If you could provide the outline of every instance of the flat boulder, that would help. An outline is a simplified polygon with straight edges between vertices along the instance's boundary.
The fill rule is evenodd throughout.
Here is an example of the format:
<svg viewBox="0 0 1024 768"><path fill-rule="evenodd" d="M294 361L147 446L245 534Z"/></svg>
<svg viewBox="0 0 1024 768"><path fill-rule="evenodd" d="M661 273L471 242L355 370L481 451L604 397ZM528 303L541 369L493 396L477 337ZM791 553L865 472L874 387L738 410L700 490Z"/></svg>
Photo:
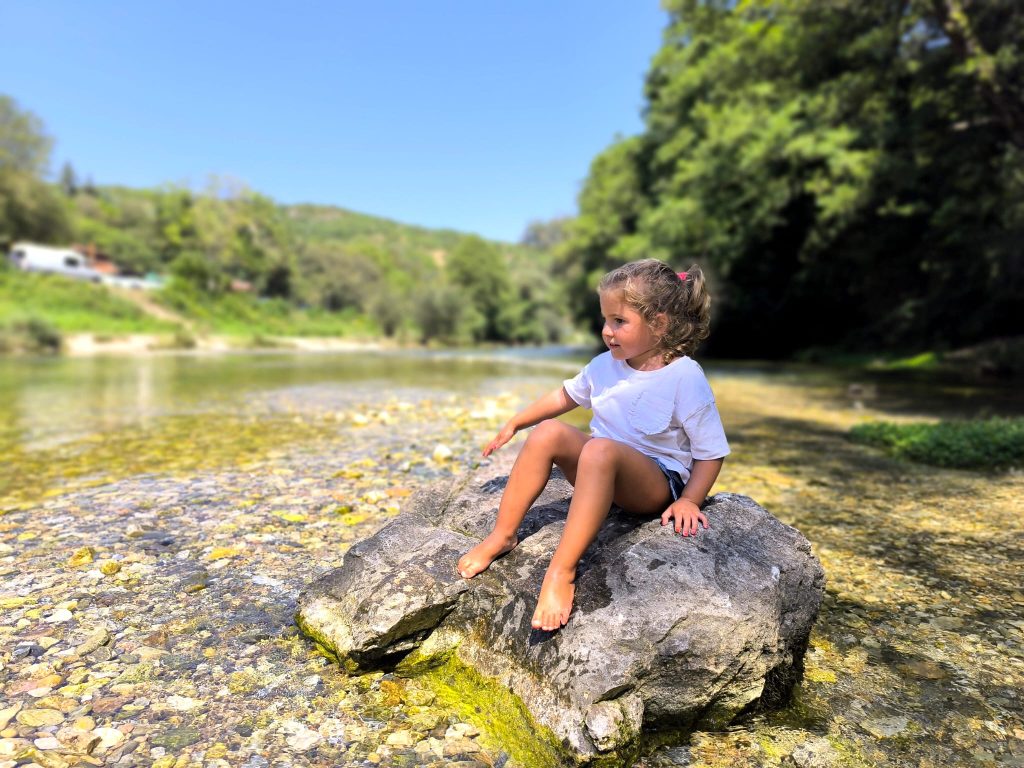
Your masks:
<svg viewBox="0 0 1024 768"><path fill-rule="evenodd" d="M694 537L681 537L659 521L613 511L579 567L574 610L567 625L553 634L532 629L530 623L545 570L562 532L572 489L557 471L521 526L519 546L471 581L459 577L454 563L490 530L514 455L506 455L463 477L436 485L411 496L399 517L346 552L342 565L311 584L300 596L297 623L351 672L388 668L425 679L445 701L490 733L523 764L629 764L645 746L699 727L720 727L756 706L784 703L802 671L802 658L824 593L824 573L807 540L747 497L722 492L710 498L704 508L711 526Z"/></svg>

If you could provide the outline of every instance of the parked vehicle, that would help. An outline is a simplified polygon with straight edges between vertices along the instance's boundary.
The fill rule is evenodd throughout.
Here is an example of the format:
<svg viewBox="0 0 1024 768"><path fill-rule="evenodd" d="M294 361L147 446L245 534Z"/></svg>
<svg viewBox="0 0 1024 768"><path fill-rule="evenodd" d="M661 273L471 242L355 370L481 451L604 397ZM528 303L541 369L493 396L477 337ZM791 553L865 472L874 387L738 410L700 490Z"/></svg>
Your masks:
<svg viewBox="0 0 1024 768"><path fill-rule="evenodd" d="M102 275L90 267L85 256L70 249L26 243L14 243L8 257L15 267L24 271L57 274L98 283L102 281Z"/></svg>

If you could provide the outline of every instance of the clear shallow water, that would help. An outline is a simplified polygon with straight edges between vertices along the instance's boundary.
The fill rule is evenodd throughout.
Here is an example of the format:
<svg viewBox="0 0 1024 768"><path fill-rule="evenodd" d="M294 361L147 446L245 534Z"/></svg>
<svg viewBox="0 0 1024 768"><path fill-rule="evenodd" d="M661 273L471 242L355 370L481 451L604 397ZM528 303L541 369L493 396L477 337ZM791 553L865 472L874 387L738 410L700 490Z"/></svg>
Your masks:
<svg viewBox="0 0 1024 768"><path fill-rule="evenodd" d="M1020 476L946 471L896 461L844 438L850 426L869 419L1020 414L1024 406L1017 389L902 375L859 376L820 368L714 363L707 365L733 448L717 489L748 494L809 537L829 576L828 594L807 655L807 674L788 709L760 715L724 733L696 734L689 743L649 761L677 765L780 765L795 748L811 739L823 740L850 765L1024 764L1024 726L1020 691L1024 689L1024 522L1024 484ZM0 498L23 509L83 483L102 483L143 473L188 473L269 460L282 448L346 442L346 462L379 456L381 433L408 445L410 456L424 468L437 441L453 448L452 472L467 464L492 431L520 403L557 385L587 357L470 353L170 355L135 358L11 359L0 361ZM426 482L437 473L412 471L402 483Z"/></svg>
<svg viewBox="0 0 1024 768"><path fill-rule="evenodd" d="M138 357L12 358L0 360L0 452L18 445L34 447L53 444L89 434L134 425L147 426L162 416L207 412L245 412L249 409L265 410L268 395L313 387L342 388L350 399L385 398L415 391L456 394L500 389L504 380L537 377L540 370L555 371L552 382L573 366L547 356L521 359L478 354L304 354L269 352L254 354L203 355L155 355Z"/></svg>

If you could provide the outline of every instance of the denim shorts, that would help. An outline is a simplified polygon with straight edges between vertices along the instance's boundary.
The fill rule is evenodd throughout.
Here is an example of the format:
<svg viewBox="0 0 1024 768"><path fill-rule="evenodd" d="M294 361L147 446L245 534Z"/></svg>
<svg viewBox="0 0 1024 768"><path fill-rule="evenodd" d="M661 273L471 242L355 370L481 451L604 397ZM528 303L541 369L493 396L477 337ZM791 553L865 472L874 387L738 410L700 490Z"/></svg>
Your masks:
<svg viewBox="0 0 1024 768"><path fill-rule="evenodd" d="M660 460L654 457L651 457L657 464L668 481L670 493L674 502L679 499L683 492L685 485L680 473L670 469Z"/></svg>

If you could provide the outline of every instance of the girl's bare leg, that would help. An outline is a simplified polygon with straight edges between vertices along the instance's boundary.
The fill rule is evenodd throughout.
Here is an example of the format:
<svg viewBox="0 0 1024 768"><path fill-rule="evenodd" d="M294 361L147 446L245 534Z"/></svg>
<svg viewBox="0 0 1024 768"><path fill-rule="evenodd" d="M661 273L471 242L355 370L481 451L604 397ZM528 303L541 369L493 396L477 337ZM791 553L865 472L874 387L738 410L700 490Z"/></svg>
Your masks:
<svg viewBox="0 0 1024 768"><path fill-rule="evenodd" d="M532 628L552 631L567 623L571 611L575 589L576 568L584 552L596 536L613 502L634 514L657 515L663 512L671 500L668 484L664 475L653 460L630 447L608 439L593 438L584 445L579 455L573 495L561 540L553 556L544 579L532 623Z"/></svg>
<svg viewBox="0 0 1024 768"><path fill-rule="evenodd" d="M533 428L515 463L502 496L495 525L489 534L458 561L457 570L463 578L471 578L484 570L498 557L514 548L518 544L517 530L530 507L544 489L554 464L560 467L571 484L575 480L577 462L584 445L590 440L589 436L570 426L553 419L544 421Z"/></svg>

